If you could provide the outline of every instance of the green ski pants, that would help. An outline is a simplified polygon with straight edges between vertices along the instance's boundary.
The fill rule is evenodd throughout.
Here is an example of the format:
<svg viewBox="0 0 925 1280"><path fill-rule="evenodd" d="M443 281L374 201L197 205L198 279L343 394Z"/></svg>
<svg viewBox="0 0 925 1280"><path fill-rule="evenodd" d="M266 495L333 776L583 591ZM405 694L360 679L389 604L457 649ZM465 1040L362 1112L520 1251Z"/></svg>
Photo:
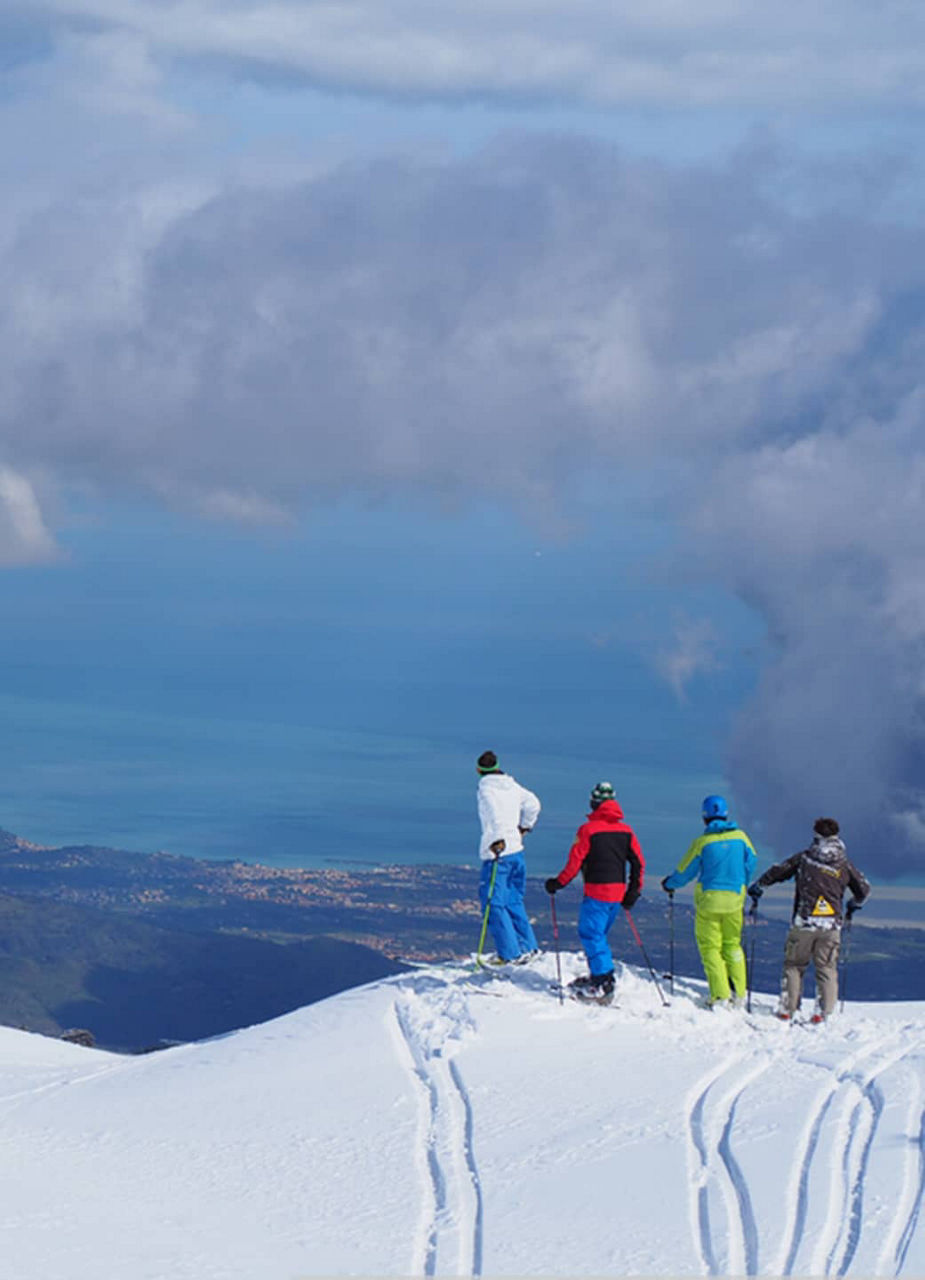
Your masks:
<svg viewBox="0 0 925 1280"><path fill-rule="evenodd" d="M712 1000L728 1000L733 990L739 996L745 996L747 985L745 954L741 944L743 921L744 894L721 890L708 890L697 895L695 922L695 936Z"/></svg>

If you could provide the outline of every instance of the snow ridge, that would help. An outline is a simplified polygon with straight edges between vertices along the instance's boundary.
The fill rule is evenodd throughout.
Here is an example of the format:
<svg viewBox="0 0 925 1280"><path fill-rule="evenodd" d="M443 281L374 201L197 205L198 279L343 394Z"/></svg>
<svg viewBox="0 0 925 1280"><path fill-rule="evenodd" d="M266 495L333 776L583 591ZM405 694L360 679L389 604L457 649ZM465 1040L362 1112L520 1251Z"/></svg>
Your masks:
<svg viewBox="0 0 925 1280"><path fill-rule="evenodd" d="M701 1008L702 985L680 979L666 1008L645 970L618 964L616 1002L611 1008L559 1002L550 989L556 966L548 956L523 969L474 973L461 966L419 968L229 1036L140 1058L122 1058L0 1028L0 1148L16 1178L8 1180L2 1212L10 1273L22 1280L97 1280L101 1238L111 1274L217 1280L356 1274L403 1276L584 1275L912 1276L925 1274L925 1005L856 1003L821 1027L785 1025L772 1016L773 998L758 994L752 1013ZM566 981L583 969L579 955L561 957Z"/></svg>

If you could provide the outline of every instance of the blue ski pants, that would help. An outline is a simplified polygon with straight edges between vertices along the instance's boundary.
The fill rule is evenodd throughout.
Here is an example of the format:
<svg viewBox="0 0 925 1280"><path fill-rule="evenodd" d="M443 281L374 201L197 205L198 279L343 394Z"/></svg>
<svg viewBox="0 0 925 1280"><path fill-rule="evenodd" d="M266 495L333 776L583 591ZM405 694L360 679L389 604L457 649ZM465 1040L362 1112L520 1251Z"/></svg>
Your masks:
<svg viewBox="0 0 925 1280"><path fill-rule="evenodd" d="M492 859L482 860L479 893L483 914L487 903L493 868L497 867L488 918L488 923L498 956L505 960L513 960L523 953L538 949L538 944L524 906L526 875L525 861L522 852L498 858L497 863Z"/></svg>
<svg viewBox="0 0 925 1280"><path fill-rule="evenodd" d="M584 896L580 910L578 928L579 936L587 957L591 974L598 975L612 972L614 967L613 956L607 940L607 935L622 907L619 902L606 902Z"/></svg>

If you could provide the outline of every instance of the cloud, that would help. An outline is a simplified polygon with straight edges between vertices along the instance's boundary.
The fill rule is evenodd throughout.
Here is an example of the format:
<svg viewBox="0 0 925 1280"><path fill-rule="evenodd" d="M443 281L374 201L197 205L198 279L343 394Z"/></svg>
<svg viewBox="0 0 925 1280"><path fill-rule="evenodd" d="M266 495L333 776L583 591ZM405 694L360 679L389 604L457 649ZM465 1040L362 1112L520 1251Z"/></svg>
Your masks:
<svg viewBox="0 0 925 1280"><path fill-rule="evenodd" d="M684 618L677 623L671 646L659 649L655 655L655 667L673 690L679 701L686 702L688 685L696 676L718 670L720 665L718 657L719 638L716 629L709 619L696 619Z"/></svg>
<svg viewBox="0 0 925 1280"><path fill-rule="evenodd" d="M681 169L628 159L603 143L517 136L473 156L445 163L402 157L336 168L272 188L87 174L20 212L5 211L0 243L0 445L10 546L48 554L50 539L24 476L47 475L53 483L148 492L214 515L271 520L353 490L417 500L421 494L486 495L529 514L570 509L571 485L591 470L608 473L616 499L634 503L658 478L661 511L685 529L684 572L737 593L766 619L772 653L738 729L727 767L745 810L783 850L825 809L887 870L925 861L922 653L925 630L920 517L925 479L925 238L916 223L891 223L883 212L892 172L848 163L850 181L765 151L744 151L725 164ZM706 636L693 633L664 662L678 689L711 658Z"/></svg>
<svg viewBox="0 0 925 1280"><path fill-rule="evenodd" d="M291 513L251 492L240 492L225 490L213 490L205 492L199 505L201 514L215 520L232 522L251 527L286 526L293 524Z"/></svg>
<svg viewBox="0 0 925 1280"><path fill-rule="evenodd" d="M925 496L925 399L922 386L911 385L883 404L876 420L858 414L854 422L790 443L772 444L719 465L716 478L721 489L737 497L727 510L715 511L705 501L693 521L699 555L766 619L774 650L753 698L741 709L729 754L729 773L736 790L776 848L799 847L816 815L833 813L842 818L859 858L896 873L922 864L925 847L925 666L925 535L920 514ZM869 365L853 374L860 381L877 380Z"/></svg>
<svg viewBox="0 0 925 1280"><path fill-rule="evenodd" d="M437 5L421 0L340 0L337 4L290 0L184 0L183 4L141 0L13 0L19 23L50 32L94 32L142 41L160 59L203 59L225 64L234 75L299 78L312 85L371 93L453 99L481 96L513 100L543 99L614 106L673 107L784 107L788 110L867 106L921 107L925 98L925 13L902 0L890 0L874 8L860 0L831 0L810 6L790 0L772 7L753 1L712 0L693 9L674 0L654 0L643 6L624 0L530 0L496 0L490 5L456 1Z"/></svg>
<svg viewBox="0 0 925 1280"><path fill-rule="evenodd" d="M0 263L4 287L0 303L5 375L0 397L0 450L14 467L48 464L73 479L146 485L164 494L253 493L272 503L296 505L333 487L479 489L527 504L550 496L572 466L596 455L629 465L716 448L759 446L773 435L813 434L821 405L831 412L846 370L877 339L884 307L902 290L921 246L914 232L878 227L859 213L795 217L767 195L746 158L717 169L679 171L627 161L611 148L569 141L517 139L455 164L400 159L347 167L270 191L233 187L207 198L192 190L80 191L31 212L8 238ZM889 359L890 376L917 386L916 364Z"/></svg>
<svg viewBox="0 0 925 1280"><path fill-rule="evenodd" d="M0 467L0 565L6 566L42 562L56 558L58 553L55 541L45 525L32 484L23 476L6 467Z"/></svg>

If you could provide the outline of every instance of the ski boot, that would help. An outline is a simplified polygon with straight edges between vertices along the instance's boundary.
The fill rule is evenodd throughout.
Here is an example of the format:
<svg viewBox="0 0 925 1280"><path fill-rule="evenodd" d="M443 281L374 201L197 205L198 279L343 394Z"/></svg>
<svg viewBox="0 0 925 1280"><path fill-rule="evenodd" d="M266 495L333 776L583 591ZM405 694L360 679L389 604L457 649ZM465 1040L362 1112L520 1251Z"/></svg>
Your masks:
<svg viewBox="0 0 925 1280"><path fill-rule="evenodd" d="M615 985L614 974L611 970L608 974L590 975L586 978L581 978L570 984L570 990L575 997L584 1002L608 1005L612 1003L614 997Z"/></svg>

